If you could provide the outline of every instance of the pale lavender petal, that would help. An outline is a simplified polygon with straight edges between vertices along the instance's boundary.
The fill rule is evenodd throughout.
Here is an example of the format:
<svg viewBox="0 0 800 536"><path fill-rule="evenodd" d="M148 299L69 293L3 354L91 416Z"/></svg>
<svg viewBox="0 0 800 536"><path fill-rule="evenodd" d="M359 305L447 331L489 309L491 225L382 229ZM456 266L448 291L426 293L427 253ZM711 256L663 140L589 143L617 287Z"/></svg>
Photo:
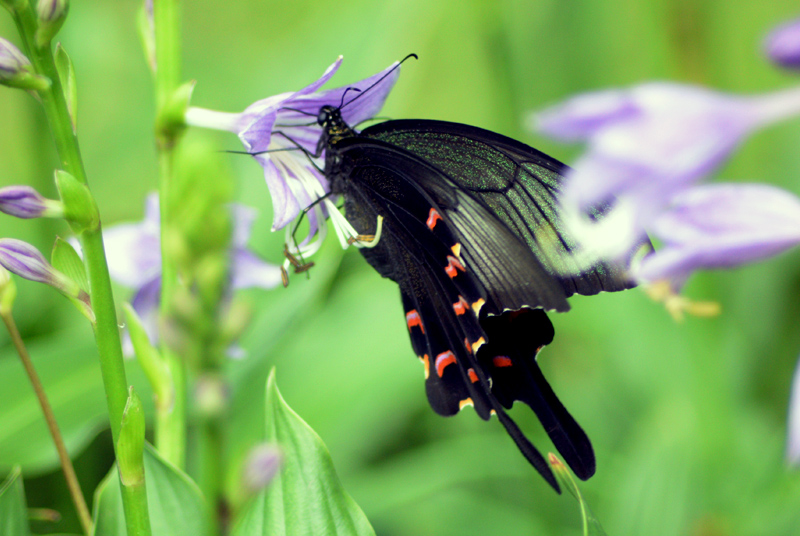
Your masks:
<svg viewBox="0 0 800 536"><path fill-rule="evenodd" d="M257 216L257 211L251 207L236 203L232 203L230 206L233 223L233 231L231 241L232 248L244 248L250 236L253 223Z"/></svg>
<svg viewBox="0 0 800 536"><path fill-rule="evenodd" d="M289 179L278 170L274 162L269 158L259 156L255 158L263 165L265 180L272 199L273 209L273 222L272 231L282 228L294 219L299 213L300 207L296 198L288 183Z"/></svg>
<svg viewBox="0 0 800 536"><path fill-rule="evenodd" d="M262 260L247 250L242 248L234 251L231 267L231 282L233 290L255 287L270 289L275 287L281 283L281 272L280 267L273 265Z"/></svg>
<svg viewBox="0 0 800 536"><path fill-rule="evenodd" d="M772 186L755 184L742 184L736 185L716 184L690 188L676 196L670 209L656 220L652 232L665 243L663 247L642 260L637 276L646 281L665 279L683 280L696 269L731 267L763 259L777 254L800 243L800 199L786 191Z"/></svg>
<svg viewBox="0 0 800 536"><path fill-rule="evenodd" d="M579 95L559 104L532 115L530 120L531 128L549 136L567 142L585 140L610 123L620 121L639 113L638 107L632 101L627 91L614 89L600 91Z"/></svg>
<svg viewBox="0 0 800 536"><path fill-rule="evenodd" d="M793 378L788 413L787 440L787 446L786 457L789 464L795 466L800 465L800 361L798 361Z"/></svg>
<svg viewBox="0 0 800 536"><path fill-rule="evenodd" d="M261 490L268 485L278 472L282 463L282 454L280 449L277 445L266 443L254 447L250 452L244 467L244 484L251 493Z"/></svg>
<svg viewBox="0 0 800 536"><path fill-rule="evenodd" d="M152 345L158 346L158 313L160 300L161 284L160 272L157 276L146 282L138 289L131 302L131 304L139 317L142 325ZM127 357L133 356L135 352L129 334L126 330L123 336L123 354Z"/></svg>
<svg viewBox="0 0 800 536"><path fill-rule="evenodd" d="M103 233L107 259L110 275L114 280L127 287L138 288L160 274L161 266L160 237L149 229L145 222L139 223L120 224L108 227Z"/></svg>
<svg viewBox="0 0 800 536"><path fill-rule="evenodd" d="M53 285L55 278L54 269L39 251L33 246L20 240L9 238L1 238L0 243L0 264L10 272L29 280Z"/></svg>
<svg viewBox="0 0 800 536"><path fill-rule="evenodd" d="M764 48L767 55L773 62L784 67L795 69L800 68L800 19L794 19L775 28L765 39Z"/></svg>
<svg viewBox="0 0 800 536"><path fill-rule="evenodd" d="M379 112L398 78L400 73L400 68L397 61L384 70L370 77L355 83L304 97L295 101L295 107L316 114L322 106L327 105L338 107L343 104L341 112L343 118L347 124L354 126L363 121L371 118ZM341 97L347 92L343 103Z"/></svg>
<svg viewBox="0 0 800 536"><path fill-rule="evenodd" d="M273 128L277 118L277 113L273 108L255 118L248 124L246 128L239 133L239 137L248 152L252 154L262 153L268 150L273 132Z"/></svg>

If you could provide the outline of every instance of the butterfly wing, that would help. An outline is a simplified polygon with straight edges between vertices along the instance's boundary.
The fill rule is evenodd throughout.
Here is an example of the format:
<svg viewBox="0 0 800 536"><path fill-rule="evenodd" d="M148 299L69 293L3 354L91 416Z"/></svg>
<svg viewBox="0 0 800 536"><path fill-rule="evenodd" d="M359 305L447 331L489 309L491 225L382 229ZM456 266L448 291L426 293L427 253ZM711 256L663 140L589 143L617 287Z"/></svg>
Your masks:
<svg viewBox="0 0 800 536"><path fill-rule="evenodd" d="M592 295L602 291L615 291L630 288L634 285L620 268L600 261L589 268L579 266L573 255L577 243L569 235L558 215L557 198L563 173L568 168L564 164L516 140L479 128L448 122L420 120L401 120L382 123L364 130L362 136L383 142L416 157L433 168L435 172L411 178L436 201L440 202L455 226L458 237L465 246L465 257L489 293L490 311L496 313L528 306L560 311L569 310L565 300L553 301L554 288L560 288L565 298L574 294ZM531 264L539 265L547 276L530 279ZM547 285L553 287L547 297L536 296Z"/></svg>
<svg viewBox="0 0 800 536"><path fill-rule="evenodd" d="M492 344L503 332L502 324L486 324L488 316L482 308L491 297L485 285L488 273L507 286L509 297L523 288L528 302L543 303L555 308L565 308L565 292L525 246L501 225L476 210L470 216L484 217L480 239L470 238L463 246L452 217L459 200L458 192L447 188L432 194L417 184L421 177L440 174L434 167L388 144L352 137L335 148L344 163L341 176L334 176L334 191L344 194L347 219L363 234L374 234L378 215L384 216L382 237L376 248L360 250L377 271L399 283L412 345L426 369L426 389L432 408L442 415L451 415L470 404L484 420L494 412L528 460L554 488L559 489L546 462L502 408L522 399L534 409L562 455L579 476L587 479L594 471L594 456L588 438L558 401L536 365L535 352L552 339L552 327L544 312L528 310L537 325L544 325L543 335L534 341L529 330L524 344ZM481 251L495 253L495 260L487 258L481 277L476 277L471 253L475 243L481 244ZM447 178L435 177L425 184L446 185ZM515 330L523 324L516 320L509 329Z"/></svg>

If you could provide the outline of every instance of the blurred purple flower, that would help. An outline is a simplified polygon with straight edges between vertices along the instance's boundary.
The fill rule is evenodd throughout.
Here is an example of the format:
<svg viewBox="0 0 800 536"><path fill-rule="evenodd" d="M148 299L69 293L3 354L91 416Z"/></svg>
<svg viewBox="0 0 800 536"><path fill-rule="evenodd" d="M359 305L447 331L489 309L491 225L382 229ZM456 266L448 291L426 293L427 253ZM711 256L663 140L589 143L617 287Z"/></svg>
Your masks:
<svg viewBox="0 0 800 536"><path fill-rule="evenodd" d="M688 188L722 163L747 135L759 127L800 113L800 88L751 97L724 94L697 87L666 83L650 83L623 90L609 90L578 96L534 116L536 127L547 134L567 141L586 140L589 148L567 175L560 198L564 218L576 238L586 249L586 262L591 263L598 258L627 259L650 227L668 210L674 196ZM606 206L601 217L591 216L592 209ZM726 265L736 264L730 251L722 262ZM711 264L707 258L698 268ZM741 263L752 260L743 254ZM684 269L675 279L686 275ZM685 260L683 268L688 268L690 263Z"/></svg>
<svg viewBox="0 0 800 536"><path fill-rule="evenodd" d="M800 68L800 19L794 19L775 28L766 38L764 44L764 48L767 55L773 62L781 66L792 69L796 69Z"/></svg>
<svg viewBox="0 0 800 536"><path fill-rule="evenodd" d="M252 448L245 463L243 483L250 492L256 492L264 488L269 484L279 471L282 461L282 454L280 449L277 445L269 443L264 443Z"/></svg>
<svg viewBox="0 0 800 536"><path fill-rule="evenodd" d="M691 273L697 269L726 268L763 259L800 244L800 200L792 194L774 186L759 184L712 184L689 188L673 197L669 209L658 216L650 230L664 243L660 249L642 260L635 274L642 281L670 280L673 288L679 289Z"/></svg>
<svg viewBox="0 0 800 536"><path fill-rule="evenodd" d="M0 81L9 81L23 73L28 72L31 68L30 60L14 45L9 41L0 36Z"/></svg>
<svg viewBox="0 0 800 536"><path fill-rule="evenodd" d="M9 186L0 189L0 211L16 217L25 219L41 217L62 217L64 213L63 206L60 201L50 200L45 198L34 189L28 186Z"/></svg>
<svg viewBox="0 0 800 536"><path fill-rule="evenodd" d="M345 104L342 108L342 116L349 125L355 125L371 118L378 113L399 75L397 63L367 79L335 89L318 91L337 71L342 61L341 57L325 71L320 79L299 91L285 93L257 101L240 113L226 113L192 107L187 111L186 120L190 125L236 132L244 145L264 169L266 183L271 193L274 211L273 230L281 229L296 218L301 210L322 198L330 191L328 182L318 169L324 165L324 154L315 155L322 131L317 122L317 114L323 105L340 106L347 90ZM347 238L357 234L339 213L332 200L326 198L308 213L310 228L308 237L301 242L299 251L292 252L302 255L311 255L319 248L325 232L323 205L331 217L343 247L347 246ZM316 241L311 241L319 229L320 235ZM287 244L294 243L287 237Z"/></svg>
<svg viewBox="0 0 800 536"><path fill-rule="evenodd" d="M157 317L160 295L161 275L160 220L157 194L151 194L146 198L145 217L141 222L115 225L103 231L110 275L118 283L136 290L132 303L153 343L157 343ZM238 204L231 205L234 227L231 245L231 263L230 270L231 286L232 290L255 287L267 289L273 288L281 282L280 268L263 261L245 248L255 216L255 210ZM126 354L132 354L130 340L125 341Z"/></svg>

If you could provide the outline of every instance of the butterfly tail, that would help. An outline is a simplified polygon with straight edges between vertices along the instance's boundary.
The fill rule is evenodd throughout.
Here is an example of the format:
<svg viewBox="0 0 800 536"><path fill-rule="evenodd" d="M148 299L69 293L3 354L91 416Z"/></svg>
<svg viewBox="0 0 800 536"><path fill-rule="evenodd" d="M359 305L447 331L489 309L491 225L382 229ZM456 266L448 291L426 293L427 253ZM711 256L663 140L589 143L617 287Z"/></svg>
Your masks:
<svg viewBox="0 0 800 536"><path fill-rule="evenodd" d="M596 465L594 452L588 436L560 401L545 378L535 360L528 360L525 367L518 367L524 369L525 378L529 387L519 399L529 405L540 421L558 451L576 475L583 480L587 480L595 473Z"/></svg>

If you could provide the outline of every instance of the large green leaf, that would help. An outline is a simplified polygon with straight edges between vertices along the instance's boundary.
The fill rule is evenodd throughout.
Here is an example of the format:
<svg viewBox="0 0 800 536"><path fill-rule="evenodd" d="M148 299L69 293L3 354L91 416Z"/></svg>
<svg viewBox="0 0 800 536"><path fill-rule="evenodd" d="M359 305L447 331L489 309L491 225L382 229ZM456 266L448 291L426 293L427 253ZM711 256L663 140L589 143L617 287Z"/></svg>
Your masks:
<svg viewBox="0 0 800 536"><path fill-rule="evenodd" d="M284 460L280 473L253 501L247 509L233 532L233 536L280 535L327 535L375 535L366 517L358 506L342 487L327 449L320 438L284 401L276 387L274 368L267 382L266 410L267 414L267 440L277 442L283 448Z"/></svg>
<svg viewBox="0 0 800 536"><path fill-rule="evenodd" d="M0 489L0 533L4 536L27 536L31 535L28 523L26 501L20 467L15 467Z"/></svg>
<svg viewBox="0 0 800 536"><path fill-rule="evenodd" d="M61 332L45 340L32 342L28 346L34 365L41 379L68 449L73 456L87 444L105 424L106 407L96 352L87 329L86 337L70 337L71 333ZM42 415L41 409L19 360L11 347L0 354L0 391L3 403L0 409L0 470L7 471L15 464L21 465L27 474L47 471L58 464L57 455Z"/></svg>
<svg viewBox="0 0 800 536"><path fill-rule="evenodd" d="M161 458L155 450L148 445L145 449L144 462L149 514L153 535L186 536L201 536L211 534L211 520L206 502L196 484L185 474ZM95 497L94 511L96 527L94 536L127 536L117 469L115 465L98 488Z"/></svg>
<svg viewBox="0 0 800 536"><path fill-rule="evenodd" d="M83 319L79 319L73 329L60 331L26 343L37 372L43 384L68 450L74 459L99 432L108 426L107 409L97 353L91 333ZM0 471L7 472L18 463L28 477L59 467L59 461L39 405L18 357L12 347L0 351L0 390L2 402L0 406ZM148 412L152 411L152 399L149 388L136 361L126 361L129 383L135 385Z"/></svg>

